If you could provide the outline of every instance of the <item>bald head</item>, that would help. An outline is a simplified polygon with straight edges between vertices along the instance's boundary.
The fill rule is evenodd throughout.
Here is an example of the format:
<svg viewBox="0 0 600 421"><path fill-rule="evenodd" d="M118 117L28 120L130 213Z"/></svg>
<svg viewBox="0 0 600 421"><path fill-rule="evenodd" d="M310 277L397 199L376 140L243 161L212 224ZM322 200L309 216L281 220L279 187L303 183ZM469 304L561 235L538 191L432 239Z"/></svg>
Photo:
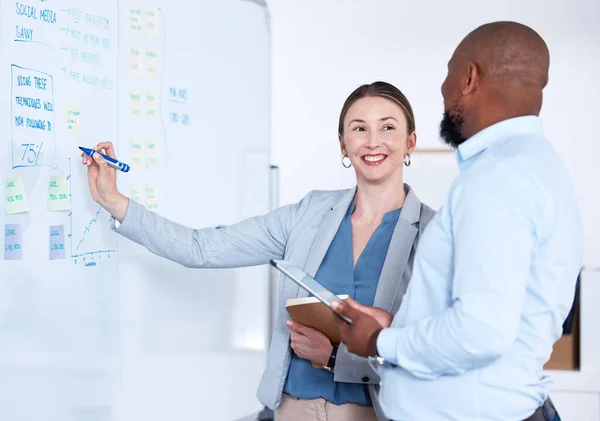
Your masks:
<svg viewBox="0 0 600 421"><path fill-rule="evenodd" d="M542 106L543 90L548 82L549 60L549 51L543 39L532 29L524 25L513 22L494 22L479 27L467 35L458 46L448 65L448 74L442 86L445 111L440 130L442 139L452 146L457 146L479 131L498 122L511 118L528 115L539 115Z"/></svg>
<svg viewBox="0 0 600 421"><path fill-rule="evenodd" d="M549 61L549 53L546 43L535 31L527 26L513 22L495 22L481 26L468 34L458 47L455 54L467 62L474 62L478 65L481 78L490 86L504 89L513 87L521 89L527 88L541 91L546 85L548 81Z"/></svg>

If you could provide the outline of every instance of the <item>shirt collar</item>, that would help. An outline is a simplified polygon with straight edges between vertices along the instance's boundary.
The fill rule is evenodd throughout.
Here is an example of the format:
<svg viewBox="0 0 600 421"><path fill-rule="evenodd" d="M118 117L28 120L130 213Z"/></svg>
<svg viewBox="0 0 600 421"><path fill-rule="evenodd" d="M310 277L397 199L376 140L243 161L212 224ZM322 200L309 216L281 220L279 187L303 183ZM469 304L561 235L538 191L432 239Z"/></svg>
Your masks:
<svg viewBox="0 0 600 421"><path fill-rule="evenodd" d="M501 121L486 128L477 133L458 146L457 154L457 158L459 162L468 160L475 155L485 150L492 145L498 140L507 136L511 136L523 134L539 134L543 133L542 122L538 116L522 116Z"/></svg>

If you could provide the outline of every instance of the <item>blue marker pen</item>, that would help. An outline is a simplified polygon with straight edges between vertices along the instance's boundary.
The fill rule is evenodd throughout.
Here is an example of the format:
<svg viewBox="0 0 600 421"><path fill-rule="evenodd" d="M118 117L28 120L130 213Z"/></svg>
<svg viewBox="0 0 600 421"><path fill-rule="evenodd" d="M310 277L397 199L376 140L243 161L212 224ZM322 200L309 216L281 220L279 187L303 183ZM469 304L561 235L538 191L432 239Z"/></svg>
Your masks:
<svg viewBox="0 0 600 421"><path fill-rule="evenodd" d="M79 147L79 149L83 151L88 156L92 157L94 153L98 153L107 161L108 165L123 172L127 172L131 169L129 165L116 160L106 155L89 148Z"/></svg>

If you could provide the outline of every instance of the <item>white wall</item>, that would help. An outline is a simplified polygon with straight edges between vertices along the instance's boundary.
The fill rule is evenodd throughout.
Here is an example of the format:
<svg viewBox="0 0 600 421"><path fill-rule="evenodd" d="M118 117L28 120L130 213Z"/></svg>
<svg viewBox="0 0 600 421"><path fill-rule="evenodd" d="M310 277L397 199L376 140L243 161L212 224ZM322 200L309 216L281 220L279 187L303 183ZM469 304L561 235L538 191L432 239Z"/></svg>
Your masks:
<svg viewBox="0 0 600 421"><path fill-rule="evenodd" d="M576 185L586 229L586 265L600 265L600 211L600 142L594 124L600 113L600 83L597 78L600 73L600 2L596 0L508 0L482 3L476 0L459 0L452 2L411 2L395 0L344 1L322 0L270 0L273 46L272 161L281 167L281 204L297 201L312 189L335 189L353 186L352 171L341 167L336 131L339 112L345 98L358 85L376 80L386 80L398 86L408 97L415 109L419 147L440 147L437 130L443 109L440 88L446 73L446 64L456 46L469 31L486 22L498 20L516 20L531 26L543 36L551 50L551 72L542 112L547 134L566 163ZM414 184L421 199L437 206L441 203L440 192L446 189L454 172L451 155L441 156L424 155L417 157L417 164L407 170L407 180Z"/></svg>

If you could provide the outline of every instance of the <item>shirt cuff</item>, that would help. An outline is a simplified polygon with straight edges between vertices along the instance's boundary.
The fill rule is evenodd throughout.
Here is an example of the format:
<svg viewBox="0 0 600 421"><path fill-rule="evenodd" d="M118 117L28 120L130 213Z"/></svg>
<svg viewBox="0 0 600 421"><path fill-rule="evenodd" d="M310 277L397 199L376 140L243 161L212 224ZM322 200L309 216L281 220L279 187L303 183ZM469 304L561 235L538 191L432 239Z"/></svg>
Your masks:
<svg viewBox="0 0 600 421"><path fill-rule="evenodd" d="M111 216L109 220L111 222L113 230L118 230L118 229L121 224L112 216Z"/></svg>
<svg viewBox="0 0 600 421"><path fill-rule="evenodd" d="M398 333L400 329L396 328L386 328L381 330L377 338L377 351L379 356L383 358L387 361L397 365L398 364L396 355L395 351L395 347Z"/></svg>

